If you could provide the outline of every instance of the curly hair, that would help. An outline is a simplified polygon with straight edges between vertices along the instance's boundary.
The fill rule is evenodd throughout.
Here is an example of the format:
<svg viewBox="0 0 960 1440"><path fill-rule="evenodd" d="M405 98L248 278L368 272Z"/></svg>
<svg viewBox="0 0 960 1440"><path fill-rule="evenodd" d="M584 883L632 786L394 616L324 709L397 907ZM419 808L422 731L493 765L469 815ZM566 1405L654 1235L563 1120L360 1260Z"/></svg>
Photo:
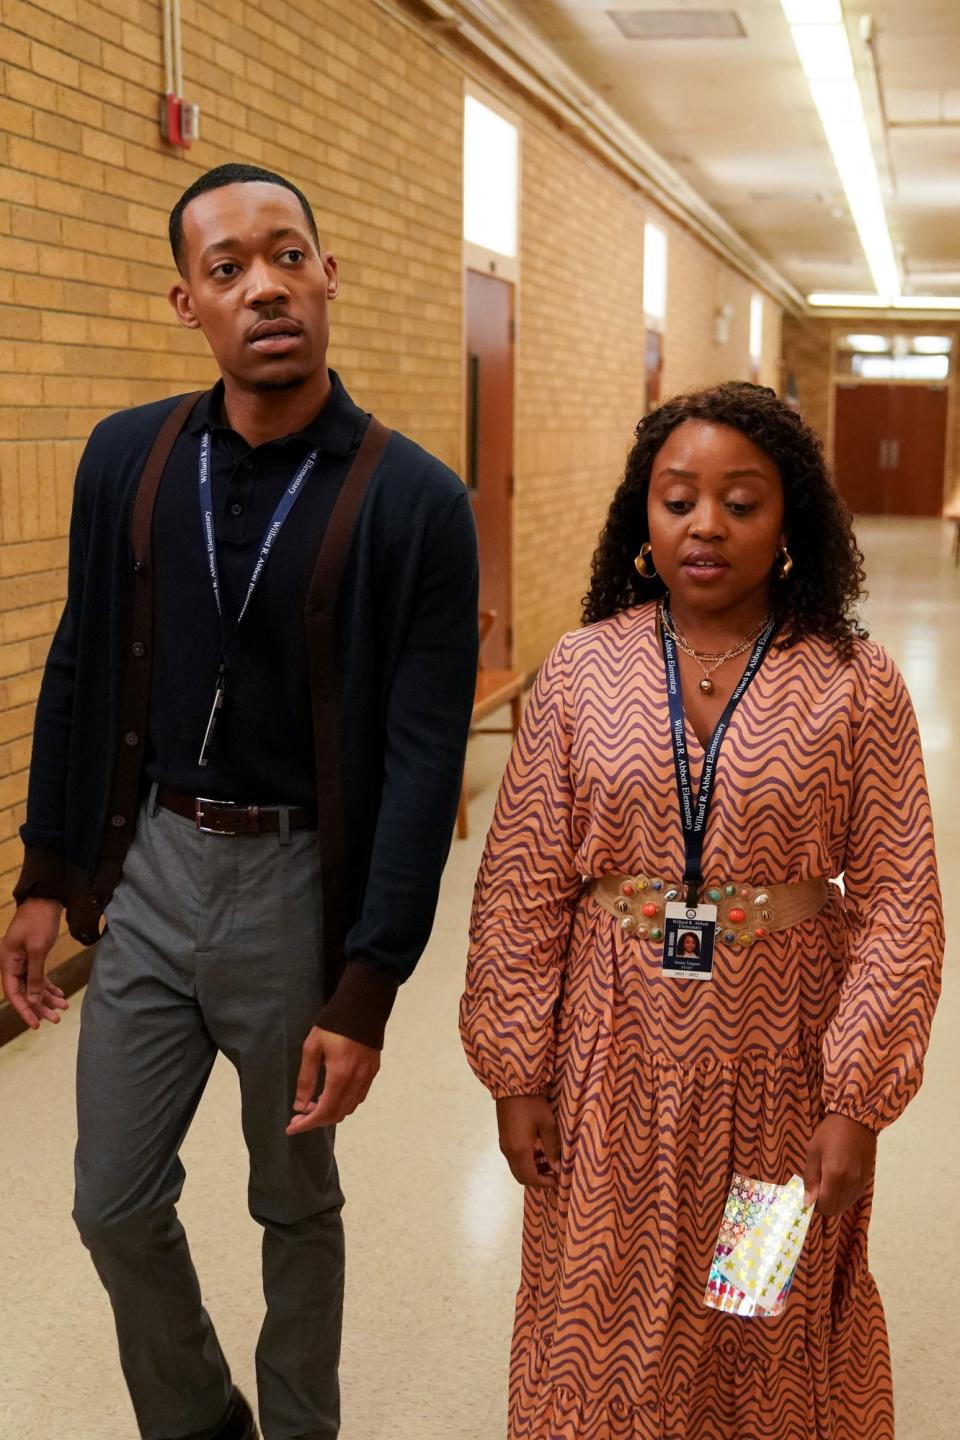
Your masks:
<svg viewBox="0 0 960 1440"><path fill-rule="evenodd" d="M591 624L666 593L661 578L644 579L635 570L634 559L649 536L647 500L654 459L673 430L690 419L740 430L777 465L786 503L784 525L795 566L789 580L773 587L773 610L778 621L777 646L787 649L805 635L826 638L841 658L849 659L854 639L868 636L855 611L864 593L863 556L854 537L850 512L832 482L818 435L770 389L742 382L730 383L674 397L639 422L623 480L615 495L593 559L591 585L583 601L582 623Z"/></svg>

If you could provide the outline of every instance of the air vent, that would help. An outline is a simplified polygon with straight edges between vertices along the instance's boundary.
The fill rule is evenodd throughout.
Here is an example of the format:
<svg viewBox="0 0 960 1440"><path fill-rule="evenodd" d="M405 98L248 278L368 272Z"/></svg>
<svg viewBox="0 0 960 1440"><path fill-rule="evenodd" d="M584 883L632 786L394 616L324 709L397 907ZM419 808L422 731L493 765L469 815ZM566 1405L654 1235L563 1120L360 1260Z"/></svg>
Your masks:
<svg viewBox="0 0 960 1440"><path fill-rule="evenodd" d="M813 201L822 201L822 197L813 192L795 191L749 191L748 196L749 201L754 203L809 204Z"/></svg>
<svg viewBox="0 0 960 1440"><path fill-rule="evenodd" d="M624 37L633 40L654 40L685 39L689 40L746 38L746 31L737 13L731 10L648 10L642 11L608 10L608 15Z"/></svg>

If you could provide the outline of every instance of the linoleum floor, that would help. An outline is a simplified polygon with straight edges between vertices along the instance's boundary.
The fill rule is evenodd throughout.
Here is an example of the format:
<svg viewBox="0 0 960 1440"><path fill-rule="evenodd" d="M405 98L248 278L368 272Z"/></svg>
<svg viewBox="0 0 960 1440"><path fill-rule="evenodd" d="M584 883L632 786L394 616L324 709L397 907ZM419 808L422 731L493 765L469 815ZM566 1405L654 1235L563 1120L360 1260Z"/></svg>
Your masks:
<svg viewBox="0 0 960 1440"><path fill-rule="evenodd" d="M471 836L452 847L434 936L416 977L401 995L391 1024L383 1070L366 1105L340 1129L338 1148L348 1205L348 1291L342 1372L345 1440L503 1440L506 1371L518 1258L521 1197L498 1153L492 1104L466 1069L456 1031L469 897L508 741L482 735L470 742ZM20 1038L0 1051L0 1110L3 1132L0 1208L4 1256L0 1372L0 1440L134 1440L136 1433L117 1362L109 1306L70 1222L74 1123L72 1085L80 996L58 1030ZM960 1261L956 1255L960 1228L960 994L948 963L946 986L920 1097L882 1140L871 1258L886 1304L893 1348L899 1440L953 1440L960 1411ZM857 527L868 561L867 621L902 666L920 716L936 818L949 931L960 921L960 570L952 567L948 526L936 521L870 520ZM246 1164L233 1071L219 1061L183 1151L188 1177L181 1209L208 1305L239 1384L253 1395L252 1353L260 1321L259 1232L245 1211Z"/></svg>

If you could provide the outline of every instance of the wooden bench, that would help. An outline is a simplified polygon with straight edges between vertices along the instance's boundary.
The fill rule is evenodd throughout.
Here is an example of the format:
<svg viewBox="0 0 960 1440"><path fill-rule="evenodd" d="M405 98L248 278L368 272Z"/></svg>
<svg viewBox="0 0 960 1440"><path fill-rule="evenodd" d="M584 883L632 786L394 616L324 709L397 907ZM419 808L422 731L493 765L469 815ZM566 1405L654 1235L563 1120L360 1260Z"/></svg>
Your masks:
<svg viewBox="0 0 960 1440"><path fill-rule="evenodd" d="M510 669L495 669L486 667L483 662L482 647L494 627L497 616L496 611L481 611L480 616L480 637L481 655L471 721L470 734L506 734L516 737L522 714L522 693L525 686L522 672ZM466 783L464 778L458 808L457 837L464 840L468 835L468 803ZM508 727L488 727L479 723L508 703L512 718Z"/></svg>
<svg viewBox="0 0 960 1440"><path fill-rule="evenodd" d="M960 484L958 484L944 510L944 517L953 522L955 529L953 556L955 565L960 565Z"/></svg>

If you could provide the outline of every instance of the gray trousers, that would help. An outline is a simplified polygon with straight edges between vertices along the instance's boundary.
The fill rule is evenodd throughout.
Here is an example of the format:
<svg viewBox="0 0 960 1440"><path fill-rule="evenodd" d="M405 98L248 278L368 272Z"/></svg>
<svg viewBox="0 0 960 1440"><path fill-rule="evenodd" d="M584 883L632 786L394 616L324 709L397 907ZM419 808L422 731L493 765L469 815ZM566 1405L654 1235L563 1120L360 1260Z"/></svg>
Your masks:
<svg viewBox="0 0 960 1440"><path fill-rule="evenodd" d="M322 1004L321 901L316 833L296 830L283 845L276 835L229 837L199 833L191 822L149 804L142 810L83 1004L79 1054L75 1221L113 1305L122 1366L143 1440L176 1440L217 1424L232 1392L230 1372L207 1314L176 1208L185 1176L178 1154L219 1050L235 1065L240 1080L243 1130L249 1156L249 1207L263 1231L263 1279L266 1313L256 1353L261 1426L267 1440L331 1440L339 1434L338 1368L344 1280L342 1206L331 1129L286 1137L303 1041Z"/></svg>

